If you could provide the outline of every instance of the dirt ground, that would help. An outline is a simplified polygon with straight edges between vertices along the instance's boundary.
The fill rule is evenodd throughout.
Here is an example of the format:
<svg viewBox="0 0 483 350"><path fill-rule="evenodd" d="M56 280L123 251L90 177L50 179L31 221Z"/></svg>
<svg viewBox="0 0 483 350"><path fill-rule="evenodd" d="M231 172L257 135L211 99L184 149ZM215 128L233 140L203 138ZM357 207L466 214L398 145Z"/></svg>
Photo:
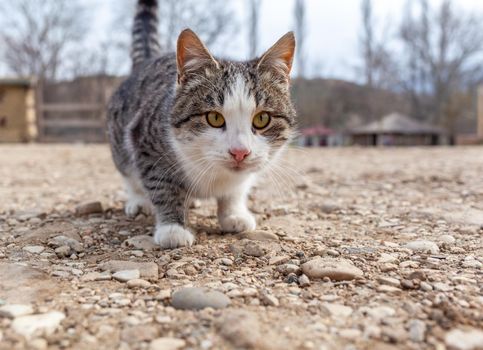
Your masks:
<svg viewBox="0 0 483 350"><path fill-rule="evenodd" d="M123 195L120 178L113 167L107 145L1 145L0 153L0 349L371 349L483 349L483 147L451 148L289 150L286 164L275 173L265 175L250 197L250 207L256 215L259 229L254 233L222 236L217 226L214 201L203 201L190 210L190 225L198 235L194 247L163 251L158 250L148 238L153 226L152 218L142 215L130 220L123 213ZM199 310L183 309L174 302L173 293L191 286L205 287L200 298L210 306ZM221 292L208 301L208 289Z"/></svg>

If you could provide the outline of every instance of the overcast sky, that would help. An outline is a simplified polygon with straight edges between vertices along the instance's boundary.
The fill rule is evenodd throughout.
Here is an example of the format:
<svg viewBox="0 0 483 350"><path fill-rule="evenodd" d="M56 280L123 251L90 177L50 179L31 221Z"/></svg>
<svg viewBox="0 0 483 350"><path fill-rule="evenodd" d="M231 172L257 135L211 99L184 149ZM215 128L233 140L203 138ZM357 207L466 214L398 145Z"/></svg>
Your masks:
<svg viewBox="0 0 483 350"><path fill-rule="evenodd" d="M345 79L358 80L354 69L359 64L358 55L358 39L361 22L360 17L360 0L306 0L307 12L307 34L305 51L308 63L308 73L312 75L320 75ZM293 0L262 0L263 5L260 20L260 50L264 50L274 43L279 37L288 31L293 29ZM92 41L101 40L105 32L112 29L112 24L116 6L122 6L128 3L122 0L81 0L91 8L89 17L92 22L90 36ZM237 20L240 25L240 30L227 47L212 49L216 55L245 59L248 53L248 38L245 24L247 16L247 0L232 0L235 7ZM381 28L385 28L391 24L398 23L405 0L374 0L375 15ZM483 0L454 0L455 5L462 8L483 14ZM435 6L443 0L430 0Z"/></svg>

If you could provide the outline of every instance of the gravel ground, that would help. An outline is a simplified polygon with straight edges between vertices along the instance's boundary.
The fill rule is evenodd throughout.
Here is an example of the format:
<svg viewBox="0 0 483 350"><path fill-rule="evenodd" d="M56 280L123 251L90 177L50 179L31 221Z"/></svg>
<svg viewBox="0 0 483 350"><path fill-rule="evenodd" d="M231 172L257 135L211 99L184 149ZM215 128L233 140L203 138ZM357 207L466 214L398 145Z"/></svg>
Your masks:
<svg viewBox="0 0 483 350"><path fill-rule="evenodd" d="M160 252L151 240L152 218L142 215L130 220L122 213L123 197L120 178L113 167L107 145L2 145L0 155L0 349L286 349L483 349L483 147L453 148L290 150L284 169L266 176L250 196L250 205L260 225L258 231L237 235L222 235L217 226L214 201L201 201L190 210L190 225L197 233L196 246Z"/></svg>

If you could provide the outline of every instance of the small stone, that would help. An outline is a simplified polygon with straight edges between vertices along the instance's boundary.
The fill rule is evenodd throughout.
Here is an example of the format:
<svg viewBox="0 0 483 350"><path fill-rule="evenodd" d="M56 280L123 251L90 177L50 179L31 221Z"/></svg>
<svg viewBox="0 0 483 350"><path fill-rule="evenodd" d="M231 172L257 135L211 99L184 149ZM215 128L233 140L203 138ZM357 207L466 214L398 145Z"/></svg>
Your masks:
<svg viewBox="0 0 483 350"><path fill-rule="evenodd" d="M65 317L63 313L55 311L43 314L22 316L15 318L12 323L12 329L17 333L29 338L33 336L50 335L59 327L60 323Z"/></svg>
<svg viewBox="0 0 483 350"><path fill-rule="evenodd" d="M305 275L312 279L320 279L327 277L334 281L351 280L357 278L363 277L363 272L352 264L349 260L343 259L321 258L317 258L307 262L302 265L302 270Z"/></svg>
<svg viewBox="0 0 483 350"><path fill-rule="evenodd" d="M416 270L418 271L413 271L408 277L409 280L416 280L416 279L421 281L425 281L427 278L425 272L420 270Z"/></svg>
<svg viewBox="0 0 483 350"><path fill-rule="evenodd" d="M439 241L443 243L448 244L450 245L455 243L456 241L456 239L451 235L443 235L439 237Z"/></svg>
<svg viewBox="0 0 483 350"><path fill-rule="evenodd" d="M159 269L157 264L153 262L140 262L130 261L116 260L112 260L104 263L100 266L101 270L110 271L111 273L123 270L132 270L136 269L140 271L140 276L145 279L152 280L158 280L159 274Z"/></svg>
<svg viewBox="0 0 483 350"><path fill-rule="evenodd" d="M301 287L305 287L310 286L310 279L304 274L302 274L298 279L299 284Z"/></svg>
<svg viewBox="0 0 483 350"><path fill-rule="evenodd" d="M90 202L79 205L75 208L76 215L80 216L92 214L103 213L103 211L102 204L98 201L94 201L96 202Z"/></svg>
<svg viewBox="0 0 483 350"><path fill-rule="evenodd" d="M186 342L182 339L174 338L164 337L162 338L155 339L150 343L149 348L149 350L177 350L182 348L186 346Z"/></svg>
<svg viewBox="0 0 483 350"><path fill-rule="evenodd" d="M278 307L279 305L279 300L274 296L268 293L264 292L262 293L261 294L261 299L262 301L265 305Z"/></svg>
<svg viewBox="0 0 483 350"><path fill-rule="evenodd" d="M398 266L392 263L387 263L380 266L381 273L382 272L387 272L394 271L398 269Z"/></svg>
<svg viewBox="0 0 483 350"><path fill-rule="evenodd" d="M436 282L434 283L433 284L433 288L437 291L447 292L452 290L452 287L444 283L440 282Z"/></svg>
<svg viewBox="0 0 483 350"><path fill-rule="evenodd" d="M415 252L426 253L428 252L432 254L436 254L439 253L439 248L436 243L432 242L433 241L421 240L415 240L417 241L412 241L407 243L404 247L409 249Z"/></svg>
<svg viewBox="0 0 483 350"><path fill-rule="evenodd" d="M331 249L327 249L325 252L325 254L333 257L337 257L341 255L340 254L337 250Z"/></svg>
<svg viewBox="0 0 483 350"><path fill-rule="evenodd" d="M288 256L274 256L269 259L269 265L277 265L285 263L290 260L290 257Z"/></svg>
<svg viewBox="0 0 483 350"><path fill-rule="evenodd" d="M393 308L386 306L380 306L371 308L364 307L359 310L364 314L368 315L372 318L378 321L394 316L396 312Z"/></svg>
<svg viewBox="0 0 483 350"><path fill-rule="evenodd" d="M81 277L81 281L85 282L96 281L102 281L111 280L111 274L107 272L102 273L96 272L89 272L87 273Z"/></svg>
<svg viewBox="0 0 483 350"><path fill-rule="evenodd" d="M397 257L394 256L386 253L381 253L380 257L378 260L379 263L392 263L397 262Z"/></svg>
<svg viewBox="0 0 483 350"><path fill-rule="evenodd" d="M403 279L401 282L401 286L405 289L415 289L415 285L412 280Z"/></svg>
<svg viewBox="0 0 483 350"><path fill-rule="evenodd" d="M149 288L151 285L151 283L145 280L141 279L132 279L127 281L127 286L130 288Z"/></svg>
<svg viewBox="0 0 483 350"><path fill-rule="evenodd" d="M397 293L401 292L401 289L398 288L393 286L387 285L379 285L376 290L379 292L390 293Z"/></svg>
<svg viewBox="0 0 483 350"><path fill-rule="evenodd" d="M408 324L409 331L409 335L410 339L414 342L422 342L425 340L426 330L426 325L423 321L414 319L416 320L410 320Z"/></svg>
<svg viewBox="0 0 483 350"><path fill-rule="evenodd" d="M42 253L45 249L45 247L37 245L32 245L34 246L26 246L22 248L23 250L28 252L32 254L38 254Z"/></svg>
<svg viewBox="0 0 483 350"><path fill-rule="evenodd" d="M241 239L245 239L257 241L278 241L279 237L275 234L267 231L257 230L255 231L249 231L241 233L236 236Z"/></svg>
<svg viewBox="0 0 483 350"><path fill-rule="evenodd" d="M286 275L293 273L297 273L300 271L300 267L294 264L286 264L278 266L277 270L283 274Z"/></svg>
<svg viewBox="0 0 483 350"><path fill-rule="evenodd" d="M67 257L71 255L71 249L70 247L65 245L57 248L55 250L56 255L60 258Z"/></svg>
<svg viewBox="0 0 483 350"><path fill-rule="evenodd" d="M112 278L118 281L123 282L127 282L127 281L140 278L140 274L139 270L135 269L131 270L122 270L117 272L112 275Z"/></svg>
<svg viewBox="0 0 483 350"><path fill-rule="evenodd" d="M337 317L347 317L351 315L353 311L352 308L341 304L329 303L324 303L323 305L322 303L322 308L332 316Z"/></svg>
<svg viewBox="0 0 483 350"><path fill-rule="evenodd" d="M226 258L222 258L221 261L222 264L226 266L232 266L233 264L233 260Z"/></svg>
<svg viewBox="0 0 483 350"><path fill-rule="evenodd" d="M260 257L266 254L265 250L262 247L256 243L254 242L251 241L247 242L243 249L243 253L249 256L258 257Z"/></svg>
<svg viewBox="0 0 483 350"><path fill-rule="evenodd" d="M21 304L7 304L9 305L4 305L0 307L0 317L14 318L18 317L32 314L34 310L33 309L31 305Z"/></svg>
<svg viewBox="0 0 483 350"><path fill-rule="evenodd" d="M343 329L339 331L339 335L343 338L354 340L358 338L362 335L362 332L358 329Z"/></svg>
<svg viewBox="0 0 483 350"><path fill-rule="evenodd" d="M177 309L186 309L199 310L207 307L211 307L215 309L219 309L227 307L230 303L230 299L223 293L205 288L191 287L184 288L177 291L172 294L172 306Z"/></svg>
<svg viewBox="0 0 483 350"><path fill-rule="evenodd" d="M133 248L142 250L146 251L150 251L154 250L159 249L159 245L155 244L155 243L152 236L144 235L139 235L130 238L124 241L122 245L125 247Z"/></svg>
<svg viewBox="0 0 483 350"><path fill-rule="evenodd" d="M428 292L433 290L433 287L428 283L423 281L423 282L420 283L420 288L424 291Z"/></svg>
<svg viewBox="0 0 483 350"><path fill-rule="evenodd" d="M84 250L82 243L72 238L64 236L60 235L62 236L57 236L52 239L48 242L48 245L53 248L65 247L66 246L73 250L74 252L79 253L83 252Z"/></svg>
<svg viewBox="0 0 483 350"><path fill-rule="evenodd" d="M445 337L445 343L450 350L478 350L483 348L483 331L478 329L470 328L465 329L454 329L447 333Z"/></svg>
<svg viewBox="0 0 483 350"><path fill-rule="evenodd" d="M377 279L380 284L382 284L387 285L395 287L400 287L401 285L400 281L398 279L390 277L380 277Z"/></svg>

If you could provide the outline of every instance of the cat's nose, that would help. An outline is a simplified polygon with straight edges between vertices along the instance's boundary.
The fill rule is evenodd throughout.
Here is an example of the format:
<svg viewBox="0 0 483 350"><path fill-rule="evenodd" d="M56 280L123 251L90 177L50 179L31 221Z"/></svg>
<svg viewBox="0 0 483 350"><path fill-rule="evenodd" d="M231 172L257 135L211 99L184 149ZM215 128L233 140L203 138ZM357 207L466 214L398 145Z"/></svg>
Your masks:
<svg viewBox="0 0 483 350"><path fill-rule="evenodd" d="M250 155L251 151L249 149L243 148L233 148L229 150L229 152L234 159L238 162L239 162L243 161L246 157Z"/></svg>

